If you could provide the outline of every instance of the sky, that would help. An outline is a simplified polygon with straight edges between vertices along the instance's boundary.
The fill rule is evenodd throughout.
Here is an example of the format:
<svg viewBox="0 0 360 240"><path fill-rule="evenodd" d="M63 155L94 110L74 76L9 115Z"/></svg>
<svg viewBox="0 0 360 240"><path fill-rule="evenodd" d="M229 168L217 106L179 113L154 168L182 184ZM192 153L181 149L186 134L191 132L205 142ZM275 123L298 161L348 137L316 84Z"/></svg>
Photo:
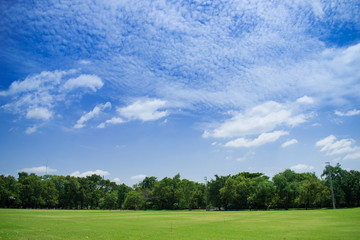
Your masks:
<svg viewBox="0 0 360 240"><path fill-rule="evenodd" d="M35 173L39 175L50 174L84 177L95 173L116 182L131 185L141 181L145 176L172 177L178 173L184 178L200 182L218 175L235 174L242 171L261 172L271 177L277 173L289 168L297 172L314 172L320 177L326 161L333 165L339 162L344 169L360 171L360 2L355 0L343 1L326 0L262 1L219 0L207 1L126 0L106 1L0 1L0 174L16 176L22 171Z"/></svg>

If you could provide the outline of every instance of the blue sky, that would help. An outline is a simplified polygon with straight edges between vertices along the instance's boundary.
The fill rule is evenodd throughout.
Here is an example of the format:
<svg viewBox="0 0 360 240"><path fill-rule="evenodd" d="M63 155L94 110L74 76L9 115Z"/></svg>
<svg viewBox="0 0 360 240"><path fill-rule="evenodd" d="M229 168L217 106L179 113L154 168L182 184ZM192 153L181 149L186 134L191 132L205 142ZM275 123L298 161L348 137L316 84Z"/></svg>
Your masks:
<svg viewBox="0 0 360 240"><path fill-rule="evenodd" d="M205 176L234 174L241 171L262 172L270 176L289 168L298 172L311 171L320 175L326 162L339 163L346 169L360 170L360 1L147 1L50 1L44 2L20 1L3 1L0 5L0 173L16 176L19 171L79 176L96 173L119 183L134 184L146 176L171 177L178 173L185 178L201 182Z"/></svg>

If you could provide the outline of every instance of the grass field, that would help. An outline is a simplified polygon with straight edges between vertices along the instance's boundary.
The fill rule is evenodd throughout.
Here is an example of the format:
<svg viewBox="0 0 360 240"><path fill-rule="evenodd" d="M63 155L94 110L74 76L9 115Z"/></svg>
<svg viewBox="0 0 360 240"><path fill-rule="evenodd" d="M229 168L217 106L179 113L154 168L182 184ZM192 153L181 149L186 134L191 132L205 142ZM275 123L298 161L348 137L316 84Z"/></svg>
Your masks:
<svg viewBox="0 0 360 240"><path fill-rule="evenodd" d="M42 210L0 209L0 239L328 239L360 239L360 208L353 209L317 210L263 211L245 211L223 212L213 211L209 212L201 211L119 211L55 210Z"/></svg>

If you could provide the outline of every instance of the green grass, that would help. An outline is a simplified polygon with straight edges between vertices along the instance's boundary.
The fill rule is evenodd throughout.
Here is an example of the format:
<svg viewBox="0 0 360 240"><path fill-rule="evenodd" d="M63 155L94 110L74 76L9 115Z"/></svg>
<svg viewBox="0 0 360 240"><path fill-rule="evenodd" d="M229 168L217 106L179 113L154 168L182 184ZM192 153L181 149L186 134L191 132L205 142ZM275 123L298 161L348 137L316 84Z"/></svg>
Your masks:
<svg viewBox="0 0 360 240"><path fill-rule="evenodd" d="M0 209L0 239L158 239L264 239L360 239L360 207L355 209L317 210L263 211L245 211L223 212L213 211L209 212L201 211L115 211L61 210L44 210Z"/></svg>

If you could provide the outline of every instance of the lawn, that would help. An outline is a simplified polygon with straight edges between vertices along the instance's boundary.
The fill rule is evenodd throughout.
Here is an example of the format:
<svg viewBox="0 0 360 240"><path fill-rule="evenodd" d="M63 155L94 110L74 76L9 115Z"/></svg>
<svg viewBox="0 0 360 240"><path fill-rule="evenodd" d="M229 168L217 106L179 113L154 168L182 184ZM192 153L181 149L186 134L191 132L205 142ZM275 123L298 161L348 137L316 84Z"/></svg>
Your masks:
<svg viewBox="0 0 360 240"><path fill-rule="evenodd" d="M355 209L319 210L260 211L235 211L231 212L219 211L117 211L80 210L34 210L12 209L0 209L0 239L158 239L278 239L360 239L360 207Z"/></svg>

